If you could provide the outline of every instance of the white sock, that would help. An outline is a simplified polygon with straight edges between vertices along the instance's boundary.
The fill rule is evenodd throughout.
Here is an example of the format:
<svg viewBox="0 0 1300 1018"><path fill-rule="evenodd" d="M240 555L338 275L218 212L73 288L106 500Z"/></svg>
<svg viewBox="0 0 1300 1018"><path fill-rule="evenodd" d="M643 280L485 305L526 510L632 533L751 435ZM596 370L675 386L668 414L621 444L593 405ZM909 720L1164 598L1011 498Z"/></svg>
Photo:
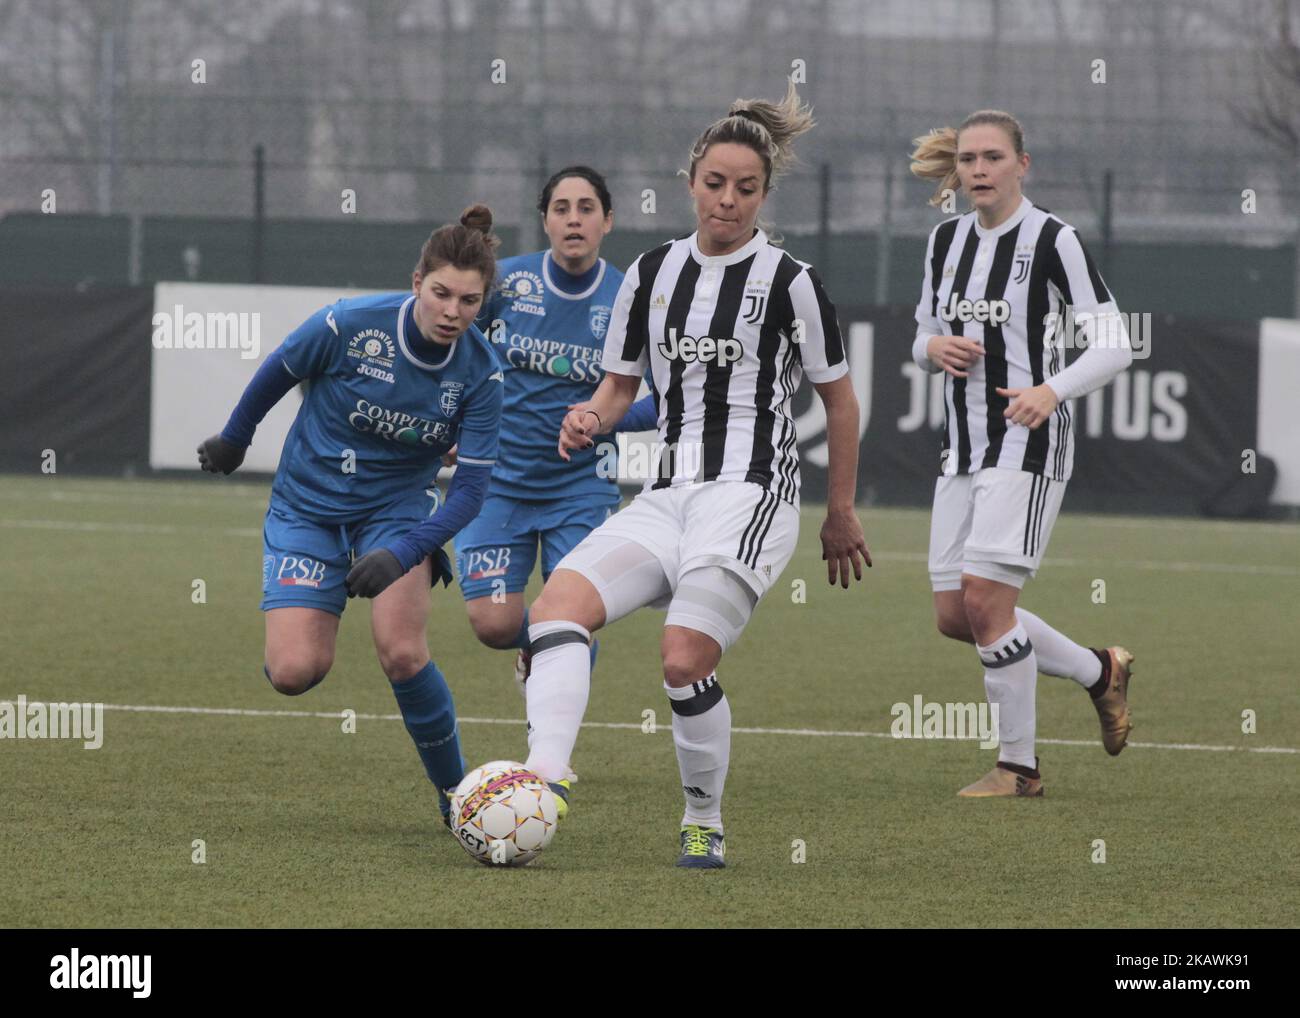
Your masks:
<svg viewBox="0 0 1300 1018"><path fill-rule="evenodd" d="M673 735L686 804L682 820L682 826L697 824L722 831L721 802L729 763L731 719L729 704L714 674L681 689L665 686L671 703Z"/></svg>
<svg viewBox="0 0 1300 1018"><path fill-rule="evenodd" d="M1015 611L1018 620L1032 643L1039 667L1044 674L1072 679L1086 688L1096 683L1101 675L1101 663L1092 651L1076 643L1027 610L1017 607Z"/></svg>
<svg viewBox="0 0 1300 1018"><path fill-rule="evenodd" d="M1017 626L989 645L976 647L985 666L985 686L989 704L998 706L999 761L1035 768L1036 698L1037 663L1034 648L1023 625Z"/></svg>
<svg viewBox="0 0 1300 1018"><path fill-rule="evenodd" d="M525 687L530 749L526 766L548 782L564 779L589 697L590 687L590 632L573 622L557 621L532 624L528 629L533 651L530 675Z"/></svg>

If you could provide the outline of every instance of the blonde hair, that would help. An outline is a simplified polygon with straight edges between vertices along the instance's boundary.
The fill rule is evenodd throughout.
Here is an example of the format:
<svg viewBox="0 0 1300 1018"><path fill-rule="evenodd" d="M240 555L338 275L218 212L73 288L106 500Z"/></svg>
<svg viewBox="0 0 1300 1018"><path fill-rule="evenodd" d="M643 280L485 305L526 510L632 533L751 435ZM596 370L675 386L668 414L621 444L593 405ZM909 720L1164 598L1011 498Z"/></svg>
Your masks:
<svg viewBox="0 0 1300 1018"><path fill-rule="evenodd" d="M765 169L764 195L796 160L792 142L815 125L810 106L802 102L793 82L789 82L785 97L778 104L759 99L737 99L730 106L727 114L713 123L700 134L690 150L688 178L693 181L697 164L712 145L727 142L741 144L751 148L760 156Z"/></svg>
<svg viewBox="0 0 1300 1018"><path fill-rule="evenodd" d="M1017 156L1025 154L1023 127L1014 116L1002 110L985 109L977 111L968 116L957 129L946 127L933 130L913 140L910 169L918 178L939 181L934 193L927 203L933 206L941 206L946 191L956 191L959 186L957 167L958 134L969 127L986 124L1001 127L1011 140Z"/></svg>

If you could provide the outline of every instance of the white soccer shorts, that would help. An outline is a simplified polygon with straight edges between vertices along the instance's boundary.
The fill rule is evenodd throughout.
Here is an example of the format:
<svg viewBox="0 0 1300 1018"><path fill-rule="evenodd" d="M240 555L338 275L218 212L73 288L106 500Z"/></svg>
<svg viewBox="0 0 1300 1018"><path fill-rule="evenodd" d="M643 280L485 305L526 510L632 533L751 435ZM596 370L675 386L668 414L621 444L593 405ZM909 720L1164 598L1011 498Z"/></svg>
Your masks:
<svg viewBox="0 0 1300 1018"><path fill-rule="evenodd" d="M931 522L929 569L933 591L960 590L962 572L1020 587L1037 572L1062 503L1066 484L1037 474L1007 468L984 468L969 474L942 476L937 480Z"/></svg>
<svg viewBox="0 0 1300 1018"><path fill-rule="evenodd" d="M647 490L589 534L555 568L579 571L598 589L606 610L606 625L645 604L668 609L666 624L687 626L712 636L725 651L739 637L757 602L778 579L795 551L799 522L799 510L753 482L714 482Z"/></svg>

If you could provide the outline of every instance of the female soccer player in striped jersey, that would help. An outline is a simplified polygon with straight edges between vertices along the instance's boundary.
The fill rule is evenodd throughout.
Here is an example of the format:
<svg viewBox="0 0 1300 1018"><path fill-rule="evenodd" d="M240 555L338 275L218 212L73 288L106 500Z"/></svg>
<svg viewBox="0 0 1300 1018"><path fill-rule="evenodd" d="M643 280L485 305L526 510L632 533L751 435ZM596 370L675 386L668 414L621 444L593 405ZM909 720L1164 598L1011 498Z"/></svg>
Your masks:
<svg viewBox="0 0 1300 1018"><path fill-rule="evenodd" d="M647 604L668 607L661 643L662 667L685 801L678 866L715 869L725 864L721 804L730 748L730 708L714 673L722 654L738 640L759 599L778 581L797 541L799 472L791 399L806 371L826 405L830 448L828 513L821 535L830 580L848 587L850 570L858 579L869 553L853 504L856 485L858 409L833 308L813 270L771 244L756 223L766 197L792 157L791 143L814 123L792 86L781 103L740 100L699 136L690 153L688 180L697 220L696 232L642 254L631 266L618 294L604 347L604 378L592 398L565 415L558 443L562 456L592 446L592 436L620 422L648 365L654 377L663 468L635 499L591 533L559 564L531 611L532 672L527 688L528 716L534 731L528 765L550 781L560 777L578 733L589 694L588 643L592 632Z"/></svg>
<svg viewBox="0 0 1300 1018"><path fill-rule="evenodd" d="M947 637L974 643L985 671L987 699L998 707L1000 752L994 771L958 792L963 797L1041 796L1043 787L1035 753L1035 700L1037 671L1072 679L1088 690L1099 716L1105 750L1115 756L1124 747L1131 724L1127 695L1132 655L1120 646L1099 650L1080 646L1017 604L1022 586L1039 568L1071 474L1073 453L1070 401L1102 386L1132 363L1129 340L1111 295L1073 228L1022 195L1021 181L1030 164L1019 122L1005 111L983 110L970 115L957 130L946 128L916 139L911 172L939 182L932 205L959 186L974 210L937 226L929 235L913 356L929 372L946 371L944 439L932 516L929 564L938 629ZM1091 341L1086 351L1066 368L1059 339L1070 309Z"/></svg>
<svg viewBox="0 0 1300 1018"><path fill-rule="evenodd" d="M503 260L499 266L500 286L491 293L477 321L498 355L505 376L501 447L482 511L455 539L460 584L471 624L480 641L493 648L519 648L514 672L522 694L528 673L528 617L523 594L540 550L543 581L576 544L615 510L621 498L615 478L597 468L610 461L592 449L575 454L567 463L557 455L554 436L569 407L592 396L601 377L600 357L612 307L624 274L599 256L601 242L613 227L613 203L604 177L588 166L569 166L555 173L542 189L538 205L550 249ZM655 427L653 400L648 396L630 411L618 430L639 431Z"/></svg>
<svg viewBox="0 0 1300 1018"><path fill-rule="evenodd" d="M435 230L423 247L410 291L342 300L314 314L268 357L246 390L222 432L198 447L202 469L229 474L241 464L257 425L276 402L303 379L312 381L283 448L265 521L262 606L266 620L265 674L278 693L301 695L321 681L332 666L339 618L350 596L374 597L371 626L378 657L446 818L447 795L464 776L453 699L444 677L430 659L426 634L431 585L451 582L450 564L441 547L479 511L496 456L502 401L502 374L486 339L472 323L496 274L491 211L480 205L466 210L459 223ZM459 443L459 467L445 504L439 509L433 484L442 454Z"/></svg>

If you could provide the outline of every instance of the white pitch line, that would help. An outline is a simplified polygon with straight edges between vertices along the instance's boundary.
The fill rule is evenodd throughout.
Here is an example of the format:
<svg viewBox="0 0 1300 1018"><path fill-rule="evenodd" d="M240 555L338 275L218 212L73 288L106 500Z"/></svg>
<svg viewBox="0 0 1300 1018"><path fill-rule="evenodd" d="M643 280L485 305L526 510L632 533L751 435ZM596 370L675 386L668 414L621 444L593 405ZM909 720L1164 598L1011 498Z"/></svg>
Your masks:
<svg viewBox="0 0 1300 1018"><path fill-rule="evenodd" d="M340 712L323 712L259 709L194 707L162 705L130 705L104 704L104 710L144 713L244 716L248 717L341 719L345 716ZM874 738L895 739L891 733L858 731L744 727L733 727L732 732L743 734L820 737ZM1134 748L1216 752L1238 752L1282 754L1300 754L1300 749L1289 747L1246 747L1182 743L1168 744L1131 742L1127 746ZM510 725L524 727L524 718L491 718L459 717L460 724ZM582 728L624 730L641 730L643 724L632 722L583 722ZM1036 742L1046 745L1096 747L1101 743L1087 740L1041 739ZM359 720L401 721L401 714L358 714L354 717ZM974 739L943 741L979 741Z"/></svg>
<svg viewBox="0 0 1300 1018"><path fill-rule="evenodd" d="M1144 571L1187 573L1212 573L1290 577L1300 577L1300 567L1230 563L1168 561L1118 558L1114 559L1088 559L1047 557L1044 565L1066 568L1127 568ZM168 535L191 531L235 537L260 538L263 532L256 528L222 528L218 530L203 526L183 526L159 524L13 519L0 519L0 527L87 532L112 532ZM873 559L883 562L926 563L929 559L925 552L901 552L881 551L873 553Z"/></svg>

